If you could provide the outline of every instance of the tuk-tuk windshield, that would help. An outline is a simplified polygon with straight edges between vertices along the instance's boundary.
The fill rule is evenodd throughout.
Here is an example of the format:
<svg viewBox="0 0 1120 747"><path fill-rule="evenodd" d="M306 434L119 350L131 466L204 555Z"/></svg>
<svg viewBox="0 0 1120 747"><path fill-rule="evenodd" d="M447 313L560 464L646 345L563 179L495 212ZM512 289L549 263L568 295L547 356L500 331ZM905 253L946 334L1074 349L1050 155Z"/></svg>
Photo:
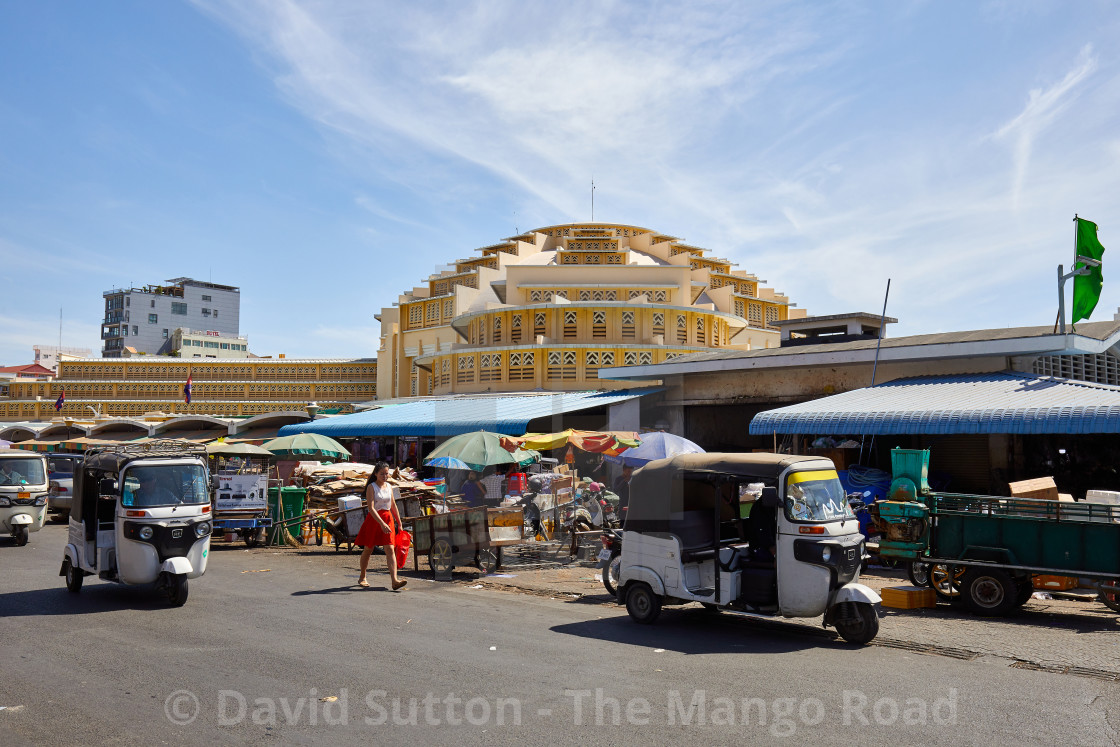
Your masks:
<svg viewBox="0 0 1120 747"><path fill-rule="evenodd" d="M42 485L47 482L43 467L43 460L39 457L29 457L27 458L8 458L0 459L0 486Z"/></svg>
<svg viewBox="0 0 1120 747"><path fill-rule="evenodd" d="M789 476L785 505L787 517L792 521L830 521L856 518L847 500L846 493L834 470L820 470L808 472L794 473Z"/></svg>
<svg viewBox="0 0 1120 747"><path fill-rule="evenodd" d="M122 505L128 507L153 507L186 504L201 504L209 502L209 488L205 468L196 464L182 464L180 465L150 465L133 467L127 471L122 484L121 499Z"/></svg>

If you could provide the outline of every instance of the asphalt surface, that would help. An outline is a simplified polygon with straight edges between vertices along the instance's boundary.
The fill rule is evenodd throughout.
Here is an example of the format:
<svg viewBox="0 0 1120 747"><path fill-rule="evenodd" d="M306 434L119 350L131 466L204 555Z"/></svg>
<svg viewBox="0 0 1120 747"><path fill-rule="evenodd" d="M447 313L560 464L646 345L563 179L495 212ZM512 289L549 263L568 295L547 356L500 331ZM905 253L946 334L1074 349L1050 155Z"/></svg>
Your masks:
<svg viewBox="0 0 1120 747"><path fill-rule="evenodd" d="M405 593L388 592L385 572L373 567L370 590L356 588L357 555L215 546L206 576L192 583L187 606L172 609L153 590L128 588L88 578L80 595L68 594L59 575L65 527L51 524L22 548L0 538L0 744L113 744L286 743L649 744L854 740L862 744L1115 744L1120 737L1120 683L1018 668L999 658L964 660L879 646L853 647L810 625L761 623L689 608L667 609L653 627L636 626L618 606L586 600L576 602L412 578Z"/></svg>

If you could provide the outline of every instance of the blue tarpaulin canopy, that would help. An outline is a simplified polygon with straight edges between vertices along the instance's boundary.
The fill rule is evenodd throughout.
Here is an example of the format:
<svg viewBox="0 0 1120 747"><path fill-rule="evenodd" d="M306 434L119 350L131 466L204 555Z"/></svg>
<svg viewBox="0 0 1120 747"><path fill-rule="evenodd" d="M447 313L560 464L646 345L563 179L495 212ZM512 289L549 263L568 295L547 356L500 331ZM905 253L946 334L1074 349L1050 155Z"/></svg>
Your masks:
<svg viewBox="0 0 1120 747"><path fill-rule="evenodd" d="M414 436L441 437L482 430L517 436L526 433L528 423L537 418L610 405L661 390L656 388L611 392L584 392L525 394L502 396L469 396L429 399L390 405L374 410L289 425L280 429L279 434L316 433L336 438L347 438L377 436Z"/></svg>
<svg viewBox="0 0 1120 747"><path fill-rule="evenodd" d="M1010 372L907 378L759 413L749 425L751 435L791 434L818 435L966 434L1065 434L1120 433L1120 387Z"/></svg>

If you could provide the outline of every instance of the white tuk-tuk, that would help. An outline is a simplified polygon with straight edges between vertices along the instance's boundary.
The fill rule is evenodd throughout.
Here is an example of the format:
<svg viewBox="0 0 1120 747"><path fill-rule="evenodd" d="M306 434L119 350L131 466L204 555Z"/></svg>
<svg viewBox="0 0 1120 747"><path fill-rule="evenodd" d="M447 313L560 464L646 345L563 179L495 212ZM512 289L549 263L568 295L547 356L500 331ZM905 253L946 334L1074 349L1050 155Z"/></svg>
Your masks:
<svg viewBox="0 0 1120 747"><path fill-rule="evenodd" d="M633 474L619 573L618 598L635 622L652 623L665 605L699 602L712 609L726 609L753 617L819 617L849 642L865 644L878 634L878 594L858 582L865 542L831 460L816 457L753 453L743 454L702 453L681 455L647 464Z"/></svg>

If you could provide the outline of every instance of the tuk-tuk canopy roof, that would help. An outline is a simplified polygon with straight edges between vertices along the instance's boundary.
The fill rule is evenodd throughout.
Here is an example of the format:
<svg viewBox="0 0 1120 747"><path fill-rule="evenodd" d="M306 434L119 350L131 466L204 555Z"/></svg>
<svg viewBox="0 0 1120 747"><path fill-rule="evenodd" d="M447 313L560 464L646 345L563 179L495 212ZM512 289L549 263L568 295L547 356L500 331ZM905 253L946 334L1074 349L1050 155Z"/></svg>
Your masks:
<svg viewBox="0 0 1120 747"><path fill-rule="evenodd" d="M634 472L631 482L625 529L649 532L669 532L669 520L686 509L686 493L681 480L687 475L698 475L724 476L740 482L766 482L772 484L787 469L800 463L821 462L823 457L761 453L689 453L651 462ZM705 509L716 508L711 501L688 495L690 500L696 500Z"/></svg>

